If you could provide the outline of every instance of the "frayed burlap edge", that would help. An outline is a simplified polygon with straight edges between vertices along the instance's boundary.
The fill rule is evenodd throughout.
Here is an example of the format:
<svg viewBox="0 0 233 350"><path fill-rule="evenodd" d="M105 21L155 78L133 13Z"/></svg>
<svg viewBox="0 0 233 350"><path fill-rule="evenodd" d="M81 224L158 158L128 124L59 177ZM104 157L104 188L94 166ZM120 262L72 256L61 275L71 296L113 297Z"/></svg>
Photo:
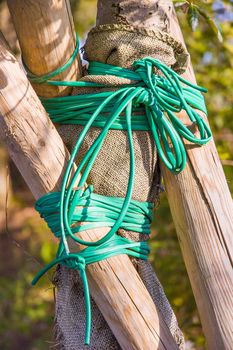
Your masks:
<svg viewBox="0 0 233 350"><path fill-rule="evenodd" d="M138 35L150 37L158 40L169 45L173 49L174 55L176 59L176 63L170 67L180 74L184 73L188 65L189 58L189 54L181 42L177 41L172 35L162 31L149 29L143 27L121 24L106 24L102 25L96 26L89 31L88 36L102 32L107 31L121 31L135 33Z"/></svg>

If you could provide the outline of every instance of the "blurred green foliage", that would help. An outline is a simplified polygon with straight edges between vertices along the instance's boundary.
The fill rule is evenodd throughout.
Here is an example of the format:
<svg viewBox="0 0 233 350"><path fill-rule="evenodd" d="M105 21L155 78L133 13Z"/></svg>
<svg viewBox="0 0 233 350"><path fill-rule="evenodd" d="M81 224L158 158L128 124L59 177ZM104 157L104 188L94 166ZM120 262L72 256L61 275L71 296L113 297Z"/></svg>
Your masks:
<svg viewBox="0 0 233 350"><path fill-rule="evenodd" d="M45 264L54 257L56 250L56 244L44 223L31 208L33 200L15 168L11 166L11 177L14 184L14 195L10 204L8 224L8 234L3 226L0 236L1 241L0 260L0 349L7 350L43 350L55 345L52 340L54 306L53 287L51 280L51 275L46 278L35 287L30 286L31 279L40 268L40 263ZM233 27L229 20L231 8L231 3L227 1L221 2L227 9L224 18L223 11L213 10L219 1L194 1L176 1L181 26L194 67L198 84L208 87L206 98L211 126L230 189L233 191L233 120L232 116L233 96L232 92L233 80ZM150 258L163 285L177 316L181 327L185 334L187 342L187 349L199 350L204 349L204 339L194 299L184 265L165 193L161 197L161 203L156 212L151 243L152 252ZM71 1L75 22L76 29L81 37L85 37L87 31L95 23L96 7L96 0ZM217 31L212 27L217 25ZM219 29L221 33L222 41L220 39Z"/></svg>
<svg viewBox="0 0 233 350"><path fill-rule="evenodd" d="M31 281L37 271L41 268L42 264L49 262L56 252L56 245L52 239L45 223L35 213L32 207L23 208L26 204L21 192L20 197L12 200L10 204L8 224L8 229L3 228L0 234L1 245L0 258L0 298L1 302L0 311L0 349L8 350L29 349L41 350L49 348L49 342L51 342L54 310L51 278L45 278L40 285L34 288L31 287ZM14 174L19 175L15 168Z"/></svg>

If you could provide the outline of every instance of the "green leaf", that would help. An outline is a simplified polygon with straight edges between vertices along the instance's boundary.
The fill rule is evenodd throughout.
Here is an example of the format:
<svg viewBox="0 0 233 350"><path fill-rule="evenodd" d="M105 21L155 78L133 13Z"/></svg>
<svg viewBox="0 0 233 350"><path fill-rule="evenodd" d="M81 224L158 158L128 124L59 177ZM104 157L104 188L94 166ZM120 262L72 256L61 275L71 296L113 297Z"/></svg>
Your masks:
<svg viewBox="0 0 233 350"><path fill-rule="evenodd" d="M213 19L209 18L208 23L210 27L214 33L217 37L220 42L222 43L223 41L222 33L221 32L219 26Z"/></svg>
<svg viewBox="0 0 233 350"><path fill-rule="evenodd" d="M197 29L199 23L197 7L195 5L191 4L190 5L188 9L187 18L188 16L188 22L193 32L194 31Z"/></svg>
<svg viewBox="0 0 233 350"><path fill-rule="evenodd" d="M217 37L220 42L223 42L223 39L220 28L217 22L216 22L203 10L199 7L197 7L197 10L201 16L205 19L207 23L213 32Z"/></svg>

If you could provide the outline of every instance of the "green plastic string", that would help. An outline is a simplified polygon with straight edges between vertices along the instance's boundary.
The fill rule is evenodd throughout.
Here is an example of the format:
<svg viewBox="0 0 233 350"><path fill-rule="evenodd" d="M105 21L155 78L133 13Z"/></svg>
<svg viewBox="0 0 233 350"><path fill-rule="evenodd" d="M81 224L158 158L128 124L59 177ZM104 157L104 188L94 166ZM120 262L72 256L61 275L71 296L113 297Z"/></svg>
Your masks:
<svg viewBox="0 0 233 350"><path fill-rule="evenodd" d="M178 173L184 169L186 162L186 153L184 144L180 136L194 143L201 145L206 143L211 137L211 132L208 126L194 108L198 109L207 114L203 96L201 92L205 92L207 89L192 84L181 77L170 68L158 60L151 58L146 58L136 61L133 65L134 71L127 69L97 62L90 62L88 73L92 75L113 75L130 79L136 82L127 86L118 88L119 93L111 99L102 111L93 121L92 126L103 128L106 121L106 115L112 112L114 106L118 105L124 96L130 103L127 92L134 90L134 93L131 98L132 106L131 122L133 130L146 130L151 131L161 159L168 168L174 173ZM72 124L85 125L91 117L98 106L109 97L113 95L111 91L94 94L89 94L47 99L41 100L53 121L62 124ZM199 138L194 135L187 126L186 127L175 114L182 110L185 110L191 121L196 124L200 134ZM127 130L126 119L124 113L118 113L117 117L112 121L110 129ZM89 82L74 82L74 86L89 86ZM164 77L153 73L153 68L155 68L163 73ZM99 87L103 84L95 84L94 87ZM53 81L53 84L59 84L59 82ZM104 85L105 88L111 85Z"/></svg>
<svg viewBox="0 0 233 350"><path fill-rule="evenodd" d="M59 67L55 70L49 73L39 76L36 75L29 70L24 61L23 62L24 67L27 73L27 76L29 80L33 83L37 83L39 84L46 83L52 85L53 83L52 79L51 81L50 79L62 73L71 66L74 61L76 58L79 51L79 39L77 35L76 37L76 46L74 51L71 57L70 58L63 66Z"/></svg>
<svg viewBox="0 0 233 350"><path fill-rule="evenodd" d="M85 344L89 344L90 340L91 318L90 296L86 274L86 265L120 254L125 254L142 259L148 259L149 249L147 242L134 242L116 234L119 228L149 235L153 212L153 203L147 202L140 202L132 199L135 167L133 137L132 130L146 130L151 132L160 157L168 169L176 174L182 171L186 164L186 151L181 136L193 143L201 145L209 141L211 137L211 132L208 126L195 109L207 113L202 93L207 91L203 88L190 83L157 59L148 57L135 61L131 70L98 62L90 62L88 71L89 75L111 75L121 78L130 79L130 84L121 86L115 86L115 91L111 91L45 99L41 99L52 121L62 124L71 124L84 125L72 151L70 159L63 179L61 191L47 194L39 199L36 203L36 208L48 224L54 234L60 241L56 259L42 269L33 280L34 285L47 270L59 263L69 268L78 270L82 279L86 309L86 327ZM130 162L129 177L125 198L103 196L95 193L92 185L86 185L89 174L110 129L127 130ZM108 88L112 85L80 81L78 82L49 80L64 71L73 61L77 52L78 45L70 60L62 67L51 73L38 77L29 72L29 77L33 82L67 86ZM99 127L101 131L92 144L74 171L74 162L91 127ZM84 241L77 234L83 231L98 227L109 227L108 233L102 238L95 242ZM196 137L181 121L175 114L183 110L186 112L189 118L198 128L201 137ZM67 241L68 236L76 242L87 247L78 253L71 253ZM160 71L162 75L154 74L155 70ZM78 222L86 223L79 227Z"/></svg>

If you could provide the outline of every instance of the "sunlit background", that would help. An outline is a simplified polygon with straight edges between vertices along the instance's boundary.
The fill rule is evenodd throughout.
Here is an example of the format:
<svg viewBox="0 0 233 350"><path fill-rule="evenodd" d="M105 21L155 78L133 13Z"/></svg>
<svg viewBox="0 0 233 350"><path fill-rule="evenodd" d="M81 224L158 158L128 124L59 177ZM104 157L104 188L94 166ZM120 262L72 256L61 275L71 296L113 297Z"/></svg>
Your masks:
<svg viewBox="0 0 233 350"><path fill-rule="evenodd" d="M0 303L0 350L34 350L47 349L55 344L52 340L54 305L54 292L52 283L48 275L35 287L31 287L30 283L33 277L40 267L51 260L56 252L56 244L46 226L33 209L34 200L22 178L13 164L8 157L4 147L0 144ZM233 96L233 18L232 1L181 1L175 3L186 43L192 59L198 83L208 88L206 99L209 112L209 119L222 163L230 189L233 191L233 120L232 116ZM156 212L156 220L151 241L152 252L150 258L163 285L169 300L173 307L178 318L180 326L185 334L187 345L187 350L200 350L205 348L203 335L194 299L185 269L165 193L162 193L160 205ZM95 23L96 1L89 0L71 1L77 33L84 39L87 32ZM0 26L6 37L15 51L17 51L16 37L10 20L5 1L0 1Z"/></svg>

